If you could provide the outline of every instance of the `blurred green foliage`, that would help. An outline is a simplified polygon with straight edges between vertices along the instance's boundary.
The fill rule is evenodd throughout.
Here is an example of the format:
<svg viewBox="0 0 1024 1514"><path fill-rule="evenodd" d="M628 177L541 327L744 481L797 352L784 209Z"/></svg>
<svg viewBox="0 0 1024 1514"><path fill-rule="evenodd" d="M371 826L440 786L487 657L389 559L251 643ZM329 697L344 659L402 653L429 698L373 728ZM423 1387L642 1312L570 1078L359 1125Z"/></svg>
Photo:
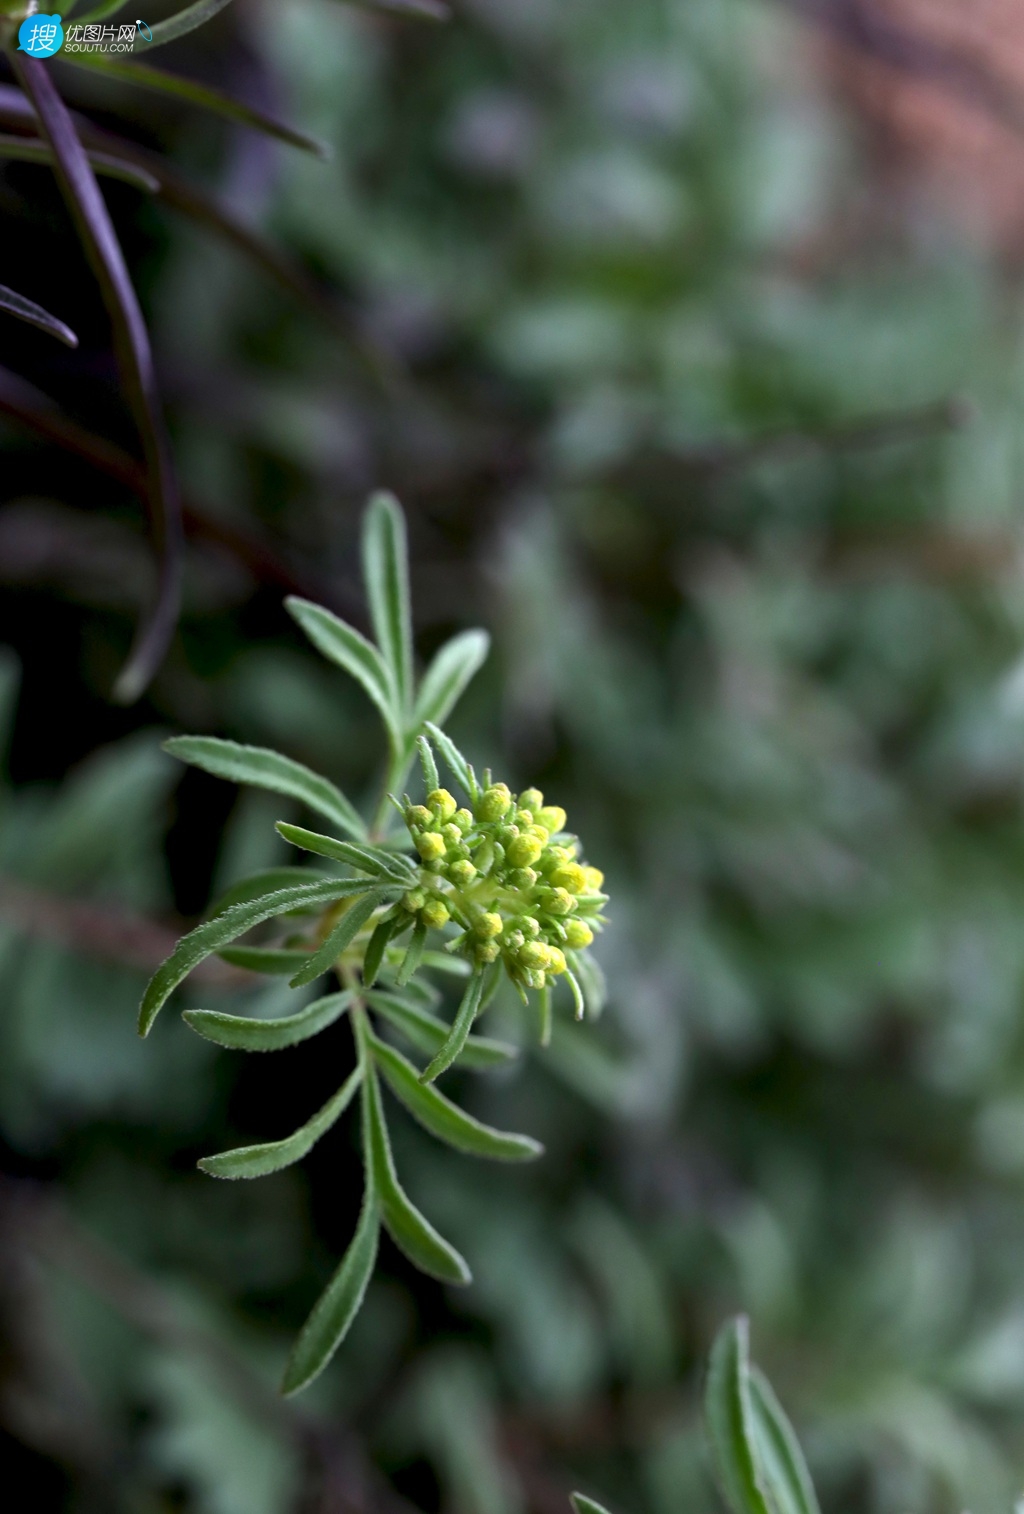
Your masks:
<svg viewBox="0 0 1024 1514"><path fill-rule="evenodd" d="M357 517L369 487L392 486L410 512L421 656L455 629L487 624L497 653L452 729L466 753L564 804L607 874L615 917L598 950L612 987L606 1018L569 1049L570 1025L517 1073L466 1080L465 1101L486 1120L542 1138L548 1156L526 1173L450 1167L412 1128L394 1132L409 1187L476 1267L475 1287L455 1298L386 1252L362 1317L308 1410L277 1412L271 1392L288 1344L356 1217L345 1126L309 1165L238 1192L191 1170L199 1153L292 1128L334 1087L324 1053L295 1052L289 1093L167 1020L156 1046L135 1043L132 1016L144 975L5 924L0 1127L6 1144L3 1420L53 1507L261 1514L412 1504L470 1514L553 1512L575 1484L635 1514L718 1510L699 1427L699 1368L721 1318L741 1306L753 1319L760 1358L798 1425L825 1510L1007 1514L1024 1458L1024 664L1019 522L1021 369L1015 286L990 258L920 205L885 202L856 131L825 95L796 22L761 0L467 0L447 27L381 17L324 0L295 0L218 17L210 42L275 84L302 125L333 143L328 166L163 122L175 150L343 293L353 343L291 306L226 248L146 221L149 293L187 487L225 521L260 526L296 570L320 574L359 623ZM288 860L262 801L225 809L204 779L176 782L158 736L184 728L273 745L369 795L383 763L370 707L304 652L250 571L198 544L180 642L129 740L100 751L53 792L25 780L4 795L3 874L37 894L165 919L173 901L189 916L248 869ZM35 590L74 612L73 674L89 718L73 750L110 737L96 697L128 641L124 594L79 554ZM25 711L42 722L38 650L24 646ZM197 983L186 1002L238 1006L252 990Z"/></svg>

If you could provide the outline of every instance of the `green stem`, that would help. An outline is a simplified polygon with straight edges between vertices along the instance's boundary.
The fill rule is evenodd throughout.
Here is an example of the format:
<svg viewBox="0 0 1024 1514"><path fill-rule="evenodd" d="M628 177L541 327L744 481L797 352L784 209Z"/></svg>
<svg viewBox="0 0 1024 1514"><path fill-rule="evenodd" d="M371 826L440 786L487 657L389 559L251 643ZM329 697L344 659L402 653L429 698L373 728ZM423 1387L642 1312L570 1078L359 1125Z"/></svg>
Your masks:
<svg viewBox="0 0 1024 1514"><path fill-rule="evenodd" d="M388 833L393 812L388 795L393 793L397 794L404 784L412 758L405 751L399 750L392 741L389 750L389 759L385 778L376 811L371 825L370 836L371 841L379 843L386 839Z"/></svg>

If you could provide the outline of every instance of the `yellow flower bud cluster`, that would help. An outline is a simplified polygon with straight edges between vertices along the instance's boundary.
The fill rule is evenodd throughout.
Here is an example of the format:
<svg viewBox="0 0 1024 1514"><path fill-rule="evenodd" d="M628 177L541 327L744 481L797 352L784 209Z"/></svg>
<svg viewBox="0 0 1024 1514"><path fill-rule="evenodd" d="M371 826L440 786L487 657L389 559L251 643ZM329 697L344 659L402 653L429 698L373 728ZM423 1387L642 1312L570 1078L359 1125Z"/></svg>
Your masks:
<svg viewBox="0 0 1024 1514"><path fill-rule="evenodd" d="M430 928L454 922L462 932L449 946L479 966L500 960L520 990L541 989L571 968L565 952L580 952L590 945L602 922L604 874L581 861L578 840L566 833L567 813L558 805L545 805L542 792L532 787L515 796L504 783L488 783L476 799L472 812L459 806L447 789L434 789L420 806L407 801L403 812L421 863L421 884L405 895L404 907Z"/></svg>

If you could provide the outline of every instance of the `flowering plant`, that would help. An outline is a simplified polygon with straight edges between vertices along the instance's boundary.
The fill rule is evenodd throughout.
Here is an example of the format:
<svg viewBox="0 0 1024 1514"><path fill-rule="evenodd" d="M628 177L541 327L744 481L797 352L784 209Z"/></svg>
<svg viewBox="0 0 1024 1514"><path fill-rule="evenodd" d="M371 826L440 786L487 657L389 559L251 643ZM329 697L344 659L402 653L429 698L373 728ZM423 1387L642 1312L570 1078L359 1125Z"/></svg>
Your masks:
<svg viewBox="0 0 1024 1514"><path fill-rule="evenodd" d="M543 1150L531 1137L496 1130L471 1117L432 1085L448 1067L487 1068L515 1056L515 1048L472 1032L505 976L527 1004L536 992L542 1043L550 1036L553 987L566 982L578 1017L603 1005L602 978L587 950L602 922L603 874L585 863L564 811L533 788L517 795L485 771L482 782L441 726L489 650L484 632L467 631L444 646L415 687L404 519L392 498L378 495L367 510L363 540L364 570L376 644L320 606L292 599L288 608L316 646L358 680L383 716L390 752L384 790L371 823L333 783L280 753L207 737L177 737L166 744L171 753L215 775L289 796L334 825L334 835L279 821L277 829L295 847L322 860L325 868L279 867L246 879L217 903L210 918L184 937L149 982L140 1010L140 1033L146 1035L167 998L198 963L213 954L252 972L286 973L297 990L334 973L337 986L289 1016L262 1020L195 1008L183 1016L194 1031L221 1046L250 1051L274 1051L307 1040L348 1014L354 1032L355 1063L334 1095L304 1126L285 1139L202 1159L202 1170L219 1178L255 1178L299 1161L360 1095L365 1176L363 1206L354 1239L298 1339L284 1378L284 1392L296 1392L321 1371L351 1326L373 1272L381 1224L415 1265L449 1284L470 1282L468 1264L406 1196L395 1171L380 1080L431 1134L466 1153L499 1160L531 1160ZM450 1025L434 1013L442 996L426 974L441 971L465 980L461 1002ZM425 803L397 799L419 750L425 784ZM380 1033L382 1023L430 1059L422 1071ZM439 783L435 747L467 797L465 808ZM274 936L254 944L238 944L248 932L273 920Z"/></svg>

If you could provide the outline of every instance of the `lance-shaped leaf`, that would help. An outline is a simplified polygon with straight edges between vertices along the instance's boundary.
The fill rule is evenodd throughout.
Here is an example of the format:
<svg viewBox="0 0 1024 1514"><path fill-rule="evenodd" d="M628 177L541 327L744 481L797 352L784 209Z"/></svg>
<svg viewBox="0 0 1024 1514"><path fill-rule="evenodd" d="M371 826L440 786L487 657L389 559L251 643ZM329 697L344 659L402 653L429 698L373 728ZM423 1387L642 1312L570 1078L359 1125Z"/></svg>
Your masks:
<svg viewBox="0 0 1024 1514"><path fill-rule="evenodd" d="M401 742L401 722L392 675L378 649L357 631L331 612L306 600L291 595L286 601L286 608L320 652L343 668L360 684L378 709L397 744Z"/></svg>
<svg viewBox="0 0 1024 1514"><path fill-rule="evenodd" d="M432 721L424 721L425 728L457 780L475 804L479 794L479 789L473 769L451 739Z"/></svg>
<svg viewBox="0 0 1024 1514"><path fill-rule="evenodd" d="M543 1153L543 1146L530 1137L497 1130L478 1121L454 1104L432 1086L421 1084L417 1069L400 1053L375 1036L371 1036L370 1042L375 1059L394 1093L418 1122L437 1138L466 1153L495 1160L520 1161L535 1159Z"/></svg>
<svg viewBox="0 0 1024 1514"><path fill-rule="evenodd" d="M420 759L425 789L428 794L440 787L440 780L432 749L426 737L418 736L415 743Z"/></svg>
<svg viewBox="0 0 1024 1514"><path fill-rule="evenodd" d="M129 704L144 690L163 658L177 622L181 593L182 529L180 506L148 332L117 236L91 166L72 119L58 93L47 64L14 51L11 62L35 112L41 132L53 154L56 179L100 287L113 329L120 374L146 456L147 505L161 565L155 605L138 632L129 660L115 685L115 697Z"/></svg>
<svg viewBox="0 0 1024 1514"><path fill-rule="evenodd" d="M356 1233L337 1271L318 1301L297 1340L284 1375L281 1392L290 1396L308 1385L326 1366L347 1333L361 1305L374 1268L379 1242L379 1208L368 1162L364 1200Z"/></svg>
<svg viewBox="0 0 1024 1514"><path fill-rule="evenodd" d="M364 579L370 606L372 624L381 653L392 672L398 703L404 722L412 705L412 642L407 541L404 515L393 496L382 492L373 497L364 517L362 543Z"/></svg>
<svg viewBox="0 0 1024 1514"><path fill-rule="evenodd" d="M480 1007L486 978L483 972L477 971L470 978L445 1042L421 1075L421 1083L430 1084L454 1063L465 1045Z"/></svg>
<svg viewBox="0 0 1024 1514"><path fill-rule="evenodd" d="M122 61L101 53L62 55L62 61L128 84L174 97L238 124L250 127L326 160L331 155L329 146L321 140L231 96L195 81L146 64Z"/></svg>
<svg viewBox="0 0 1024 1514"><path fill-rule="evenodd" d="M185 736L172 738L164 743L164 750L183 761L225 780L273 792L297 799L357 839L362 839L366 833L365 825L352 804L333 783L298 762L270 749L244 745L214 737Z"/></svg>
<svg viewBox="0 0 1024 1514"><path fill-rule="evenodd" d="M422 680L416 701L413 724L418 731L427 723L442 725L487 657L490 645L490 636L484 630L468 630L456 636L442 646L435 656Z"/></svg>
<svg viewBox="0 0 1024 1514"><path fill-rule="evenodd" d="M152 26L151 37L146 44L146 50L172 42L205 24L229 4L232 0L196 0L174 16Z"/></svg>
<svg viewBox="0 0 1024 1514"><path fill-rule="evenodd" d="M366 1128L364 1140L370 1159L384 1224L395 1243L417 1268L443 1282L464 1286L472 1281L471 1273L464 1259L412 1203L400 1185L395 1168L375 1070L370 1064L363 1093Z"/></svg>
<svg viewBox="0 0 1024 1514"><path fill-rule="evenodd" d="M411 939L396 976L396 982L399 987L405 987L415 974L423 959L427 934L427 926L421 921L417 921L414 927Z"/></svg>
<svg viewBox="0 0 1024 1514"><path fill-rule="evenodd" d="M749 1322L742 1316L730 1321L717 1336L710 1355L704 1399L705 1418L719 1484L733 1514L777 1514L770 1501L757 1446L754 1411L751 1396L749 1360Z"/></svg>
<svg viewBox="0 0 1024 1514"><path fill-rule="evenodd" d="M749 1370L750 1397L758 1455L765 1486L777 1514L820 1514L818 1500L803 1453L792 1426L767 1378L755 1364Z"/></svg>
<svg viewBox="0 0 1024 1514"><path fill-rule="evenodd" d="M353 844L285 822L278 822L276 828L285 840L298 848L345 863L375 877L388 878L407 887L414 881L415 873L408 861L400 855L380 848Z"/></svg>
<svg viewBox="0 0 1024 1514"><path fill-rule="evenodd" d="M217 955L228 964L248 971L270 975L292 975L308 961L312 948L237 946L222 948Z"/></svg>
<svg viewBox="0 0 1024 1514"><path fill-rule="evenodd" d="M191 1028L206 1039L223 1047L252 1052L270 1052L293 1046L313 1037L337 1021L350 1007L353 995L350 989L318 999L294 1015L271 1019L256 1019L203 1010L186 1010L182 1017Z"/></svg>
<svg viewBox="0 0 1024 1514"><path fill-rule="evenodd" d="M570 1501L576 1514L609 1514L608 1510L595 1500L579 1492L575 1492L570 1495Z"/></svg>
<svg viewBox="0 0 1024 1514"><path fill-rule="evenodd" d="M207 915L212 917L237 904L256 899L288 887L314 882L331 882L330 876L307 868L283 866L264 870L241 880L230 887L209 907ZM289 913L301 913L297 910Z"/></svg>
<svg viewBox="0 0 1024 1514"><path fill-rule="evenodd" d="M444 1045L450 1033L450 1026L416 1004L407 1002L404 997L381 990L374 990L366 994L368 1003L406 1037L409 1042L419 1050L432 1057ZM461 1055L461 1065L467 1068L482 1069L506 1064L518 1056L517 1048L507 1043L489 1038L470 1035L466 1042Z"/></svg>
<svg viewBox="0 0 1024 1514"><path fill-rule="evenodd" d="M198 963L231 943L257 924L304 904L328 904L351 895L362 893L368 887L365 880L337 879L291 887L233 907L197 927L180 940L172 953L159 967L147 986L140 1008L139 1032L143 1037L148 1034L157 1015L170 995Z"/></svg>
<svg viewBox="0 0 1024 1514"><path fill-rule="evenodd" d="M331 931L323 945L290 981L290 986L297 988L312 982L323 973L329 970L341 954L352 942L377 908L386 903L393 903L399 894L396 889L372 889L354 901ZM366 880L361 880L358 885L364 891L367 887Z"/></svg>
<svg viewBox="0 0 1024 1514"><path fill-rule="evenodd" d="M31 300L4 285L0 284L0 310L47 333L72 348L78 347L78 339L73 330L58 318Z"/></svg>
<svg viewBox="0 0 1024 1514"><path fill-rule="evenodd" d="M375 928L367 945L362 966L362 980L364 988L371 988L376 979L382 965L388 943L395 934L406 927L410 918L407 914L404 920L399 916L389 918L385 917Z"/></svg>
<svg viewBox="0 0 1024 1514"><path fill-rule="evenodd" d="M125 159L100 151L89 150L87 156L90 165L98 175L117 179L151 194L158 193L161 187L160 181L145 169ZM52 166L53 156L51 149L43 141L7 134L0 134L0 159L38 163L48 167Z"/></svg>
<svg viewBox="0 0 1024 1514"><path fill-rule="evenodd" d="M349 1105L363 1078L363 1067L357 1067L342 1086L309 1121L285 1140L240 1148L199 1160L198 1167L210 1176L225 1179L253 1179L273 1173L302 1160L322 1136L328 1132Z"/></svg>

